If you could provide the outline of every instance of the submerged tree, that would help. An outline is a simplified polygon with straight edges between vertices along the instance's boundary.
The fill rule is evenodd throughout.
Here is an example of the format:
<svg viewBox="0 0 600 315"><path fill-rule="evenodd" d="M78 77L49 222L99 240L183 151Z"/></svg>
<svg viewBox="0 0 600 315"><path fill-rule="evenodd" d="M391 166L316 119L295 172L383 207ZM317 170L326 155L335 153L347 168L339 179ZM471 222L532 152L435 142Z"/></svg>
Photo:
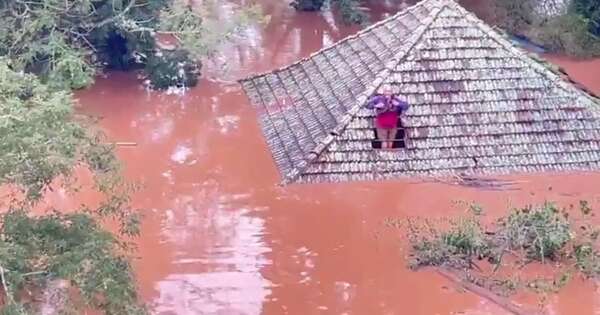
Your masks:
<svg viewBox="0 0 600 315"><path fill-rule="evenodd" d="M410 251L410 267L416 269L429 266L442 267L459 274L466 280L498 294L507 295L519 289L527 289L542 294L556 291L566 284L572 275L580 274L586 277L596 279L600 276L600 245L598 241L600 234L600 227L592 223L593 211L588 201L580 201L578 207L561 208L553 203L511 209L509 213L492 223L486 224L482 217L483 208L476 206L470 206L470 215L438 224L425 220L409 220L408 225L408 235ZM554 275L549 278L533 278L517 271L530 264L545 264L554 267Z"/></svg>
<svg viewBox="0 0 600 315"><path fill-rule="evenodd" d="M569 10L570 9L572 13L577 14L585 19L589 31L595 36L600 36L600 2L595 0L572 0Z"/></svg>
<svg viewBox="0 0 600 315"><path fill-rule="evenodd" d="M126 69L133 65L149 64L147 68L155 87L194 82L200 59L214 54L218 46L259 15L256 7L246 8L225 21L208 9L216 4L206 1L196 6L185 0L66 0L0 0L0 77L0 314L34 314L39 312L41 296L58 296L55 307L57 313L81 314L84 310L95 309L107 314L144 314L145 310L138 297L130 260L132 245L127 240L139 233L139 214L129 206L129 194L135 187L126 183L120 175L120 166L101 133L94 130L85 117L74 115L71 89L89 85L98 69L104 66ZM83 188L95 192L101 197L98 203L82 205L75 209L51 208L41 214L37 211L47 192L58 189L74 193ZM160 35L172 37L177 43L173 49L164 50L158 45ZM118 232L112 233L105 229L104 223L118 224ZM82 182L79 173L91 174L92 183Z"/></svg>
<svg viewBox="0 0 600 315"><path fill-rule="evenodd" d="M295 0L290 4L296 9L302 11L320 11L325 3L325 0Z"/></svg>
<svg viewBox="0 0 600 315"><path fill-rule="evenodd" d="M323 0L295 0L290 4L296 9L302 11L319 11L326 5L330 5L337 9L341 15L344 22L351 24L363 24L367 22L369 17L367 11L368 11L361 0L331 0L327 1Z"/></svg>
<svg viewBox="0 0 600 315"><path fill-rule="evenodd" d="M249 24L264 21L259 6L245 6L237 9L235 14L228 16L221 16L222 3L217 1L202 1L197 5L191 6L188 2L176 0L161 11L158 18L159 22L156 29L150 31L158 34L173 37L181 48L173 51L159 51L149 55L146 59L146 69L153 87L162 88L174 85L194 85L197 80L196 75L199 69L195 67L201 59L214 57L221 45L230 40ZM134 31L146 30L144 27L133 27Z"/></svg>
<svg viewBox="0 0 600 315"><path fill-rule="evenodd" d="M145 310L138 300L135 282L129 260L130 244L123 239L138 234L138 213L129 207L129 193L131 189L120 177L119 166L112 152L112 147L104 143L100 134L89 130L72 112L73 100L69 91L54 91L32 75L14 71L6 58L0 58L0 187L2 194L0 213L0 291L3 303L0 307L0 314L36 314L40 297L50 291L59 291L58 311L79 314L85 309L92 308L108 314L142 314ZM102 197L98 205L82 205L77 209L54 209L48 214L33 214L32 210L38 205L47 191L55 189L76 190L82 185L98 192ZM87 169L93 176L93 183L79 185L74 173L76 169ZM119 223L119 234L111 234L100 225L106 219ZM67 284L60 289L53 286L57 281Z"/></svg>
<svg viewBox="0 0 600 315"><path fill-rule="evenodd" d="M157 34L163 33L171 35L181 41L178 49L186 50L194 59L189 60L195 63L201 58L208 55L216 46L215 36L226 38L234 30L257 14L256 8L244 9L228 23L221 21L220 27L210 27L214 17L209 14L211 3L204 1L194 6L188 0L101 0L97 1L81 0L58 1L54 0L36 0L32 1L12 0L0 0L0 30L0 56L9 57L16 69L38 74L46 81L56 87L78 88L89 85L97 68L104 65L115 68L126 69L137 63L145 63L156 51Z"/></svg>
<svg viewBox="0 0 600 315"><path fill-rule="evenodd" d="M539 44L554 52L560 52L583 57L596 56L600 55L600 1L594 0L497 0L490 3L494 17L492 22L503 28L512 34L529 37ZM337 9L346 23L365 24L369 18L366 0L296 0L291 3L297 10L312 11L320 10L328 4Z"/></svg>
<svg viewBox="0 0 600 315"><path fill-rule="evenodd" d="M577 56L586 57L600 55L600 30L598 26L600 22L600 6L597 1L579 0L562 1L550 0L501 0L494 2L497 22L502 27L512 34L522 35L530 38L534 41L551 51L565 53Z"/></svg>

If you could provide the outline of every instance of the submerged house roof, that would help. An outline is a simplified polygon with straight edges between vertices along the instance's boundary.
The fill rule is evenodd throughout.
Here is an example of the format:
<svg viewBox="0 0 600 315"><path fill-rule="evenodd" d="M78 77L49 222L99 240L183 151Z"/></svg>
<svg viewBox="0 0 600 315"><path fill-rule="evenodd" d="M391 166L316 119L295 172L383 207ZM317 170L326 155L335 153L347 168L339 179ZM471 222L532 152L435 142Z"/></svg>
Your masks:
<svg viewBox="0 0 600 315"><path fill-rule="evenodd" d="M417 4L284 68L241 80L242 87L257 110L266 140L285 183L360 180L373 180L409 176L436 176L462 173L492 174L537 171L587 170L600 169L600 126L597 100L517 48L506 38L452 0L425 0ZM373 148L373 112L363 107L367 99L380 89L389 86L412 105L403 118L407 141L405 148L391 151Z"/></svg>

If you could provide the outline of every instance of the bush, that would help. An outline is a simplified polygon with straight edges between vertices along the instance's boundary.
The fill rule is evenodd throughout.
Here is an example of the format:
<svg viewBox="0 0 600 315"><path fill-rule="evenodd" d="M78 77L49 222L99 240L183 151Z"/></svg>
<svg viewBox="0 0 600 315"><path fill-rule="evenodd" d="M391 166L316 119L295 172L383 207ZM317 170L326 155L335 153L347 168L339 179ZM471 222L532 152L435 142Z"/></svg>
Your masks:
<svg viewBox="0 0 600 315"><path fill-rule="evenodd" d="M294 0L291 4L291 6L300 11L320 11L323 6L325 2L325 0Z"/></svg>
<svg viewBox="0 0 600 315"><path fill-rule="evenodd" d="M575 257L577 267L582 273L588 277L592 277L596 276L600 274L600 255L597 250L595 250L591 244L582 244L575 247L574 255Z"/></svg>
<svg viewBox="0 0 600 315"><path fill-rule="evenodd" d="M597 242L600 235L600 229L592 225L590 217L595 215L587 202L581 201L579 205L579 216L572 205L570 209L559 209L554 203L547 203L537 206L530 206L511 210L508 215L487 226L483 226L479 214L483 212L479 206L470 206L471 215L461 219L450 221L450 226L442 228L433 225L428 221L409 220L408 236L410 244L410 254L409 267L414 269L426 266L442 266L463 271L465 280L502 294L513 292L517 286L527 288L539 293L554 292L563 287L573 274L578 272L590 278L600 277L600 253ZM548 279L537 279L498 278L496 271L500 268L512 268L519 269L533 261L544 264L548 259L558 263L553 266L567 266ZM484 259L495 265L491 274L487 274L477 265L477 261ZM511 255L511 259L503 259Z"/></svg>
<svg viewBox="0 0 600 315"><path fill-rule="evenodd" d="M510 33L529 37L535 42L551 51L563 53L580 57L590 57L600 55L600 39L596 36L600 35L600 3L595 0L572 0L566 11L548 15L536 9L539 4L537 0L500 0L495 2L496 23Z"/></svg>
<svg viewBox="0 0 600 315"><path fill-rule="evenodd" d="M413 232L411 236L412 246L412 258L409 266L414 269L423 266L435 266L448 265L459 268L470 267L472 261L476 259L481 259L492 256L484 232L480 223L476 217L467 217L451 222L451 228L447 231L438 233L434 228L427 228L425 233L418 233L419 227L411 226Z"/></svg>
<svg viewBox="0 0 600 315"><path fill-rule="evenodd" d="M36 76L15 71L8 60L0 58L0 156L0 186L13 188L18 195L5 194L0 219L0 315L25 314L37 306L36 300L49 291L56 292L59 299L58 311L62 311L61 306L78 308L70 314L82 314L84 309L94 309L105 314L144 314L144 309L138 299L133 271L129 262L131 249L126 241L139 233L139 216L136 210L131 208L129 194L133 187L123 181L119 165L111 147L100 133L86 129L89 125L80 117L74 116L72 95L65 91L56 91L41 82ZM61 189L68 193L74 193L83 187L94 192L98 199L92 204L84 203L73 208L55 208L53 213L37 215L31 212L42 202L47 191ZM92 182L89 186L78 184L76 171L80 167L90 171ZM106 219L119 224L120 230L114 234L103 228ZM53 289L56 282L69 284L67 290Z"/></svg>
<svg viewBox="0 0 600 315"><path fill-rule="evenodd" d="M528 29L534 23L535 17L534 12L534 8L536 4L534 0L499 0L495 2L495 7L496 23L510 33L524 35L524 31Z"/></svg>
<svg viewBox="0 0 600 315"><path fill-rule="evenodd" d="M350 24L363 24L367 22L369 18L367 13L367 9L360 4L362 4L360 0L336 0L335 3L339 9L344 22Z"/></svg>
<svg viewBox="0 0 600 315"><path fill-rule="evenodd" d="M145 314L145 308L139 304L133 272L127 256L121 254L121 243L110 232L103 230L98 221L88 214L78 213L65 215L56 213L39 217L29 217L25 211L13 210L3 216L0 233L3 237L0 243L0 260L2 264L2 276L10 292L5 292L9 298L7 307L1 311L10 314L19 314L18 309L35 309L35 304L24 303L17 298L22 293L26 291L46 290L54 279L66 280L70 287L78 292L81 301L70 300L72 305L55 305L59 310L65 307L81 308L85 305L102 311L106 314ZM66 296L67 301L73 296Z"/></svg>
<svg viewBox="0 0 600 315"><path fill-rule="evenodd" d="M339 10L341 16L344 23L351 24L362 24L368 21L369 17L367 13L367 9L364 5L364 1L360 0L330 0L328 3ZM326 3L325 0L294 0L291 4L291 6L300 11L320 11Z"/></svg>
<svg viewBox="0 0 600 315"><path fill-rule="evenodd" d="M166 89L170 87L186 87L195 86L198 81L198 77L200 66L189 58L189 54L185 51L181 50L176 50L172 51L161 51L150 57L146 65L146 72L152 88L159 89Z"/></svg>
<svg viewBox="0 0 600 315"><path fill-rule="evenodd" d="M586 57L600 55L600 41L596 36L589 32L589 22L582 16L571 12L566 14L551 18L545 22L536 30L532 31L532 36L545 46L549 50L557 52L564 52L570 55L581 57Z"/></svg>
<svg viewBox="0 0 600 315"><path fill-rule="evenodd" d="M557 258L558 254L572 237L571 227L564 214L561 214L558 208L553 203L546 203L540 207L526 207L522 209L516 209L506 218L502 218L498 223L498 235L503 241L507 243L508 248L515 250L524 250L529 258L542 261L546 258Z"/></svg>
<svg viewBox="0 0 600 315"><path fill-rule="evenodd" d="M543 261L548 258L553 259L559 258L564 251L568 242L573 239L573 232L565 212L561 212L553 203L547 203L537 207L530 206L519 209L515 209L506 217L500 218L492 228L496 231L485 233L478 216L472 216L450 222L451 227L443 232L435 228L420 229L411 228L410 237L412 245L413 267L428 265L443 265L446 261L455 266L470 266L473 260L486 258L492 262L497 262L505 250L522 251L528 259Z"/></svg>
<svg viewBox="0 0 600 315"><path fill-rule="evenodd" d="M600 36L600 2L596 0L572 0L569 7L570 11L581 16L587 21L588 27L589 32L596 36Z"/></svg>

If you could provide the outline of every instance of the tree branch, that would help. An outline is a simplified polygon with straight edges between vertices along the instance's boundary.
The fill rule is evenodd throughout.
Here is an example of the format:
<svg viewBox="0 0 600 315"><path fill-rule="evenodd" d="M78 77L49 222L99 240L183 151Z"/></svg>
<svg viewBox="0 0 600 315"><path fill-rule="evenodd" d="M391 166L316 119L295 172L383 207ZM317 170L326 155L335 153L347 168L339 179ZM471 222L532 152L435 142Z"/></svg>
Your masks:
<svg viewBox="0 0 600 315"><path fill-rule="evenodd" d="M4 291L6 296L9 301L9 302L13 303L15 302L8 288L8 286L5 279L5 275L4 273L5 269L0 264L0 277L3 288Z"/></svg>
<svg viewBox="0 0 600 315"><path fill-rule="evenodd" d="M122 17L134 6L135 2L135 0L131 0L128 4L120 13L116 15L99 22L92 26L92 28L98 28L111 23Z"/></svg>
<svg viewBox="0 0 600 315"><path fill-rule="evenodd" d="M467 281L464 281L450 269L436 267L434 270L439 274L448 280L460 286L466 290L497 305L511 314L516 315L524 315L541 314L533 309L526 309L515 304L509 300L501 297L489 290L485 288Z"/></svg>
<svg viewBox="0 0 600 315"><path fill-rule="evenodd" d="M68 31L75 36L83 41L93 52L97 52L96 48L93 45L87 38L84 34L78 32L72 29L69 29Z"/></svg>
<svg viewBox="0 0 600 315"><path fill-rule="evenodd" d="M47 272L45 271L37 271L33 272L30 272L22 274L20 275L23 277L31 276L36 275L44 274Z"/></svg>

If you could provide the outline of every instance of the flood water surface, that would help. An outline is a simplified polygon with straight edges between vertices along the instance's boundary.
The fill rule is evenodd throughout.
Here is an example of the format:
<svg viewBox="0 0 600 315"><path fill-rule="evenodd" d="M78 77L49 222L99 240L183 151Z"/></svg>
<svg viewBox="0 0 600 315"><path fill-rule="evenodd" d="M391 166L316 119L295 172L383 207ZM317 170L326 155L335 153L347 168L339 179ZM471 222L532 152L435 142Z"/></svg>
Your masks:
<svg viewBox="0 0 600 315"><path fill-rule="evenodd" d="M404 231L385 226L383 222L389 218L457 216L464 212L456 201L475 201L484 206L491 217L501 214L511 205L519 205L551 199L566 205L585 198L597 206L600 202L600 174L553 174L508 177L509 185L486 189L468 188L441 182L398 181L278 186L279 177L262 136L254 112L238 85L226 81L290 63L356 30L342 25L330 14L297 14L282 1L266 0L261 3L271 18L269 24L249 30L250 38L226 49L220 59L228 61L225 70L217 64L206 65L207 78L181 96L145 91L134 73L110 73L91 88L78 94L83 112L103 118L100 123L112 141L136 143L117 150L128 178L142 184L143 189L134 196L134 206L144 209L144 219L135 266L142 295L154 314L299 314L400 314L415 315L446 314L508 314L501 308L474 294L465 292L438 274L427 271L413 272L406 268ZM558 295L551 295L545 303L549 314L600 314L600 295L593 284L577 280ZM585 74L586 68L568 60L556 60L576 73L584 83L600 92L599 79Z"/></svg>

